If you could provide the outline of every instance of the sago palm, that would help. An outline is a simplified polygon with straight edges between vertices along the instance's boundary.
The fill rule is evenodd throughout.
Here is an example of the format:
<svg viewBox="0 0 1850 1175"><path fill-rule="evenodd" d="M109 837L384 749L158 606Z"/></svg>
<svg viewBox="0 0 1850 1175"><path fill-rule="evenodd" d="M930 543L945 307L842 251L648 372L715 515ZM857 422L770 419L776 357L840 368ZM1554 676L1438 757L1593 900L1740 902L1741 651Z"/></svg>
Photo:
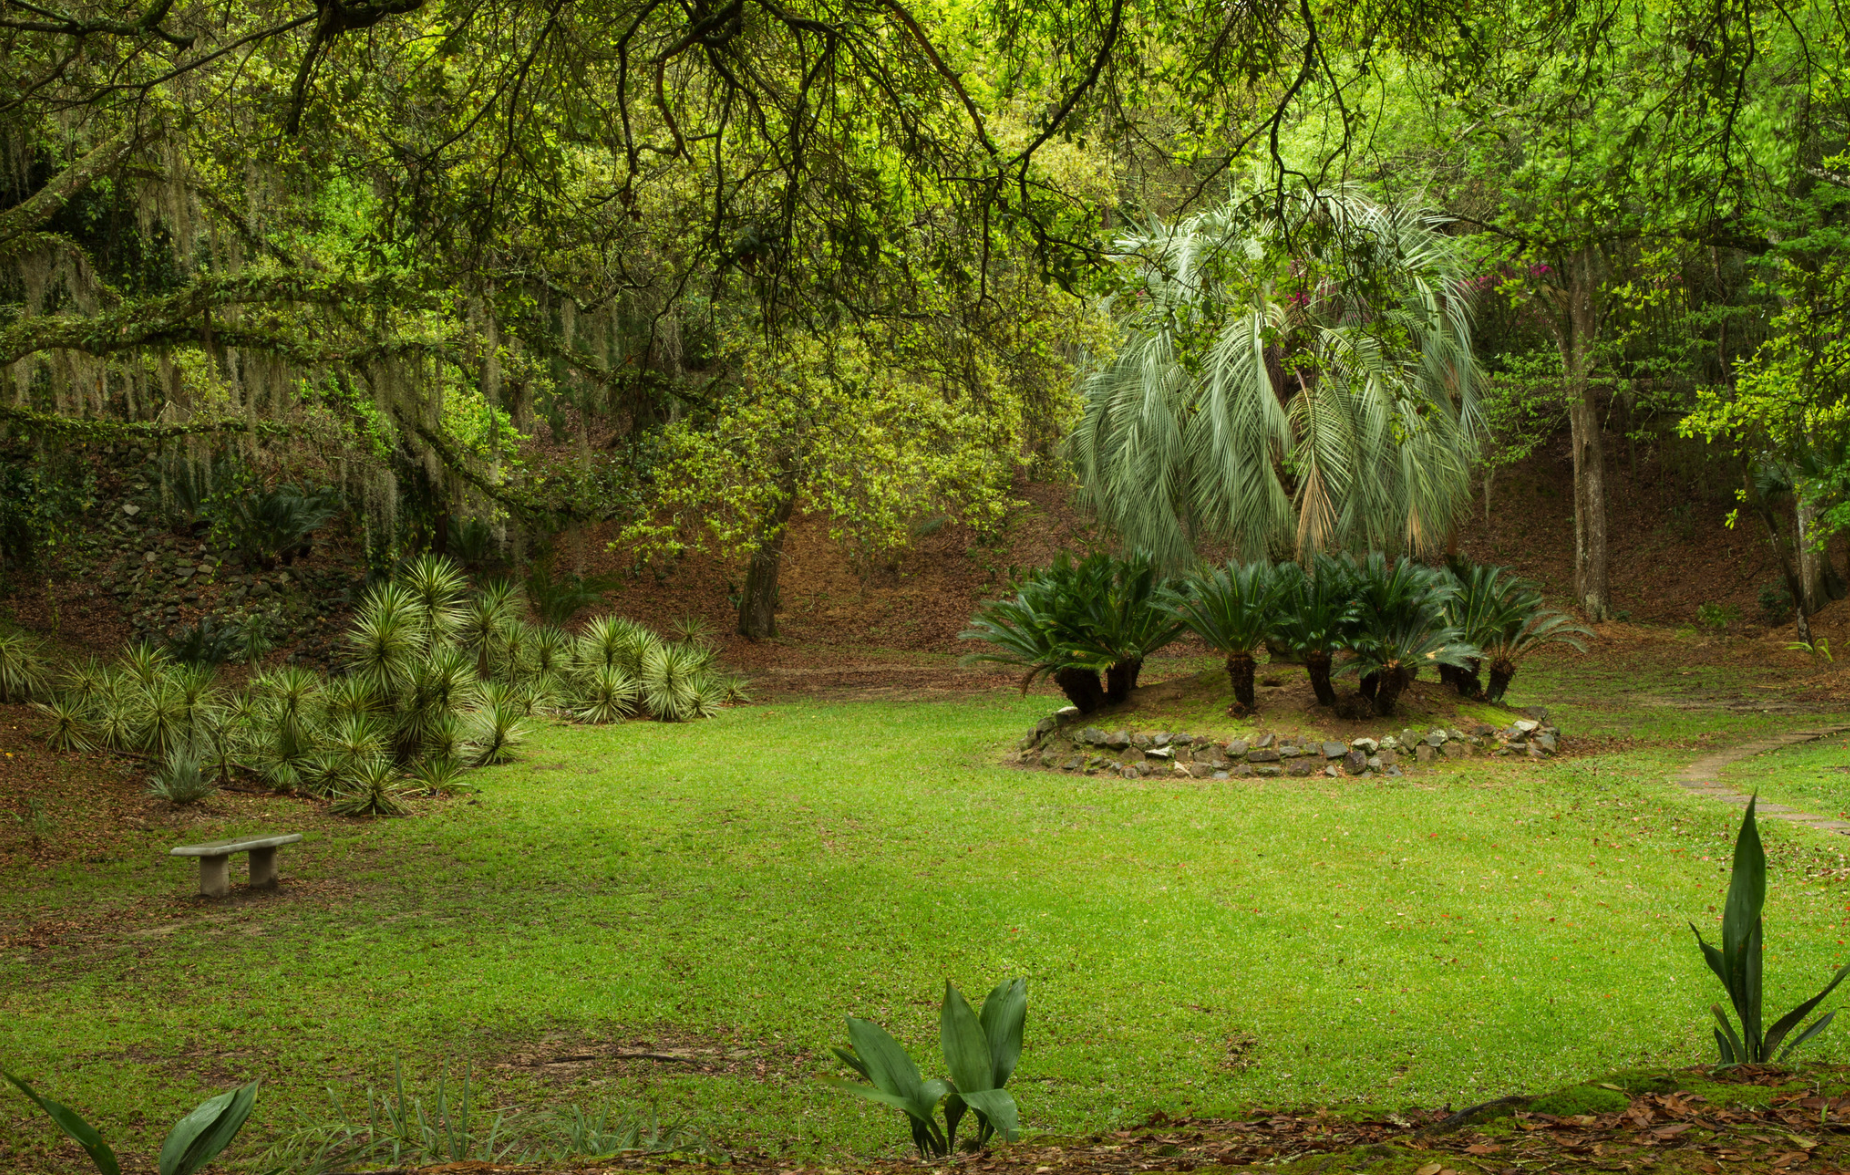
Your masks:
<svg viewBox="0 0 1850 1175"><path fill-rule="evenodd" d="M1374 203L1349 190L1298 192L1280 209L1268 199L1237 201L1172 225L1157 223L1118 244L1132 296L1121 299L1123 338L1113 358L1083 382L1084 413L1066 448L1081 477L1084 500L1132 546L1152 552L1167 565L1183 565L1202 538L1230 544L1246 558L1347 546L1426 550L1440 542L1466 502L1479 432L1470 315L1459 250L1432 213Z"/></svg>
<svg viewBox="0 0 1850 1175"><path fill-rule="evenodd" d="M1403 557L1391 563L1379 552L1374 552L1357 568L1355 582L1355 632L1350 644L1355 657L1346 668L1362 674L1364 696L1372 696L1377 715L1392 716L1402 691L1416 678L1420 669L1449 665L1461 668L1480 652L1448 623L1446 609L1452 590L1451 580L1440 572Z"/></svg>
<svg viewBox="0 0 1850 1175"><path fill-rule="evenodd" d="M1334 706L1337 700L1332 681L1335 657L1351 643L1355 626L1355 569L1349 560L1319 553L1307 573L1290 564L1280 566L1281 590L1275 633L1284 646L1304 663L1319 705Z"/></svg>
<svg viewBox="0 0 1850 1175"><path fill-rule="evenodd" d="M1211 571L1202 571L1189 578L1184 585L1167 593L1167 605L1179 622L1202 639L1211 648L1225 657L1234 697L1246 714L1256 710L1254 683L1257 651L1274 629L1285 581L1269 563L1258 561L1242 564L1236 560Z"/></svg>

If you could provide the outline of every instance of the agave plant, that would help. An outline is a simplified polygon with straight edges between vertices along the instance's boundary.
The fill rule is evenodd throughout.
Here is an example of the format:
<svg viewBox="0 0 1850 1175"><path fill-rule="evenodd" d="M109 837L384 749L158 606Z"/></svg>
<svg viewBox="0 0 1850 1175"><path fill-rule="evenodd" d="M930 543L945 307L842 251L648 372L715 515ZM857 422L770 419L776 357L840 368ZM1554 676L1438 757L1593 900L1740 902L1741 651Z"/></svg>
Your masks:
<svg viewBox="0 0 1850 1175"><path fill-rule="evenodd" d="M1766 890L1766 859L1756 826L1757 796L1750 799L1733 851L1731 880L1724 908L1721 948L1709 945L1692 922L1691 926L1708 966L1722 983L1741 1025L1738 1032L1718 1004L1710 1008L1718 1024L1713 1030L1722 1064L1762 1064L1783 1060L1793 1050L1822 1033L1836 1013L1826 1013L1787 1042L1787 1038L1850 972L1850 968L1839 968L1824 989L1762 1030L1763 908Z"/></svg>
<svg viewBox="0 0 1850 1175"><path fill-rule="evenodd" d="M1227 670L1237 704L1248 714L1256 710L1254 683L1257 652L1272 631L1279 613L1281 598L1291 581L1275 572L1270 564L1257 561L1243 564L1235 559L1222 568L1198 573L1165 595L1165 604L1177 621L1226 658Z"/></svg>
<svg viewBox="0 0 1850 1175"><path fill-rule="evenodd" d="M163 760L151 778L148 790L150 795L175 805L189 805L212 795L217 789L201 767L199 757L190 746L176 746L167 752Z"/></svg>
<svg viewBox="0 0 1850 1175"><path fill-rule="evenodd" d="M834 1048L835 1055L862 1077L867 1084L834 1080L836 1088L903 1111L907 1116L913 1141L923 1159L956 1153L957 1133L965 1115L976 1115L979 1147L998 1133L1011 1141L1020 1129L1017 1105L1004 1088L1020 1059L1027 1004L1024 979L1001 982L985 1000L979 1015L948 981L940 1017L940 1045L951 1079L924 1079L916 1063L893 1038L876 1024L848 1016L849 1049ZM945 1120L941 1126L937 1116L941 1104Z"/></svg>
<svg viewBox="0 0 1850 1175"><path fill-rule="evenodd" d="M41 653L41 645L37 640L20 631L0 628L0 702L19 703L30 701L35 693L43 694L47 685L47 667Z"/></svg>
<svg viewBox="0 0 1850 1175"><path fill-rule="evenodd" d="M1354 570L1349 560L1319 552L1307 575L1294 564L1280 565L1281 588L1275 631L1280 642L1305 664L1310 682L1320 705L1334 706L1337 700L1332 680L1336 656L1351 643L1355 627Z"/></svg>

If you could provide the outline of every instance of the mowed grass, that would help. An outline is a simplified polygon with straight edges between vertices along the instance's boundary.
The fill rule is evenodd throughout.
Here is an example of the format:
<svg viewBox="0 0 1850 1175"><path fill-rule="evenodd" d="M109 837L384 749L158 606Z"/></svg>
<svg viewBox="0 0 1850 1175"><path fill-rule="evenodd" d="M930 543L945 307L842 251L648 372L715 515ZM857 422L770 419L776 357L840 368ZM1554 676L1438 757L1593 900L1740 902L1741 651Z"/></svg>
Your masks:
<svg viewBox="0 0 1850 1175"><path fill-rule="evenodd" d="M466 1060L517 1130L549 1106L657 1107L732 1145L801 1154L899 1153L906 1138L896 1116L824 1087L847 1013L882 1022L936 1070L936 1005L947 977L977 997L1003 976L1027 976L1031 1013L1016 1092L1030 1129L1065 1132L1111 1127L1159 1108L1176 1115L1351 1101L1458 1104L1553 1086L1635 1064L1710 1060L1707 1005L1719 998L1686 923L1716 924L1737 813L1663 782L1689 756L1670 741L1554 764L1475 760L1394 780L1125 781L1006 768L1000 755L1054 700L1000 692L956 701L772 702L687 726L543 727L511 765L474 774L482 793L406 820L348 823L282 855L290 887L273 899L193 904L191 868L158 855L0 877L0 917L104 919L107 930L80 951L0 950L0 1062L99 1122L127 1150L152 1151L165 1125L213 1089L259 1076L267 1083L239 1160L251 1163L263 1139L327 1117L327 1086L346 1099L389 1076L395 1055L425 1088ZM1850 890L1822 876L1835 848L1816 832L1770 823L1769 1004L1809 997L1845 960ZM652 1062L577 1067L575 1080L543 1079L514 1059L594 1052L613 1040L752 1053L710 1075ZM40 1166L54 1135L22 1098L0 1096L0 1141ZM1813 1055L1850 1061L1850 1033L1831 1032Z"/></svg>
<svg viewBox="0 0 1850 1175"><path fill-rule="evenodd" d="M1762 800L1840 819L1850 819L1850 731L1760 755L1728 766L1720 774L1722 779L1741 790L1757 792Z"/></svg>

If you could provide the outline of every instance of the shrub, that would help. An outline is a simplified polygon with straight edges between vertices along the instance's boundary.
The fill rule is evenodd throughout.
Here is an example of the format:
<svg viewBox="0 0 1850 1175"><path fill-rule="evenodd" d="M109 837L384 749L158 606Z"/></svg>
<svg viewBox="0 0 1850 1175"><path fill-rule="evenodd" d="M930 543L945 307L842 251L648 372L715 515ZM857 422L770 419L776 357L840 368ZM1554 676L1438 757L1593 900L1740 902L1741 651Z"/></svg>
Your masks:
<svg viewBox="0 0 1850 1175"><path fill-rule="evenodd" d="M511 756L512 748L523 741L527 732L523 706L511 697L488 700L482 706L471 712L467 720L465 738L474 767L505 763Z"/></svg>
<svg viewBox="0 0 1850 1175"><path fill-rule="evenodd" d="M181 627L164 642L164 650L171 661L192 665L219 665L234 659L241 650L240 631L238 625L223 625L206 615L195 624Z"/></svg>
<svg viewBox="0 0 1850 1175"><path fill-rule="evenodd" d="M1333 707L1337 701L1332 679L1336 656L1352 641L1355 627L1355 569L1352 561L1319 552L1314 559L1308 575L1295 565L1280 565L1280 592L1274 629L1277 639L1295 656L1303 661L1319 704Z"/></svg>
<svg viewBox="0 0 1850 1175"><path fill-rule="evenodd" d="M593 723L607 723L619 721L634 714L642 692L634 678L615 665L599 665L591 670L586 684L581 693L581 702L576 712L581 721Z"/></svg>
<svg viewBox="0 0 1850 1175"><path fill-rule="evenodd" d="M527 594L537 614L548 624L565 626L579 611L603 603L605 593L613 584L606 577L586 577L575 574L554 578L549 570L542 565L531 570L526 581Z"/></svg>
<svg viewBox="0 0 1850 1175"><path fill-rule="evenodd" d="M1464 669L1479 653L1447 621L1447 606L1453 587L1443 574L1403 556L1391 566L1381 552L1371 552L1359 567L1356 582L1356 629L1352 644L1354 658L1345 669L1362 674L1364 697L1373 693L1376 714L1392 716L1401 693L1422 667L1448 665Z"/></svg>
<svg viewBox="0 0 1850 1175"><path fill-rule="evenodd" d="M1135 686L1146 656L1174 641L1184 627L1162 604L1164 585L1147 556L1122 559L1099 553L1075 564L1063 551L1051 566L1024 580L1013 600L991 602L979 610L962 638L988 641L994 649L967 657L965 662L1014 664L1029 670L1021 683L1024 691L1040 676L1050 676L1079 710L1090 713L1105 701L1122 701ZM1099 686L1098 673L1106 673L1105 686Z"/></svg>
<svg viewBox="0 0 1850 1175"><path fill-rule="evenodd" d="M150 780L148 791L150 795L174 805L189 805L201 801L218 790L202 771L198 757L191 748L175 747L167 755Z"/></svg>
<svg viewBox="0 0 1850 1175"><path fill-rule="evenodd" d="M48 720L42 735L50 748L60 752L88 751L94 746L89 737L84 707L70 696L53 697L47 702L32 702L32 708Z"/></svg>
<svg viewBox="0 0 1850 1175"><path fill-rule="evenodd" d="M1713 1030L1722 1064L1763 1064L1783 1059L1795 1049L1820 1034L1834 1018L1834 1012L1824 1014L1788 1042L1786 1038L1850 972L1850 968L1840 968L1821 992L1791 1010L1762 1032L1763 907L1766 889L1766 857L1756 828L1756 797L1751 798L1734 846L1730 884L1724 908L1721 948L1710 946L1692 922L1691 926L1707 963L1728 994L1741 1026L1738 1033L1718 1004L1710 1008L1719 1025Z"/></svg>
<svg viewBox="0 0 1850 1175"><path fill-rule="evenodd" d="M306 489L291 483L244 496L231 503L221 523L246 564L272 570L279 559L289 562L310 553L313 532L328 524L337 515L341 501L339 492L332 488Z"/></svg>
<svg viewBox="0 0 1850 1175"><path fill-rule="evenodd" d="M1696 614L1697 622L1704 627L1719 631L1726 629L1739 618L1739 610L1735 606L1712 603L1699 604Z"/></svg>
<svg viewBox="0 0 1850 1175"><path fill-rule="evenodd" d="M408 810L402 801L403 788L392 765L384 757L375 757L359 764L344 778L329 809L337 814L353 816L403 816Z"/></svg>
<svg viewBox="0 0 1850 1175"><path fill-rule="evenodd" d="M832 1051L869 1084L838 1081L831 1083L846 1091L906 1112L912 1136L922 1158L955 1154L958 1127L966 1113L976 1114L979 1146L997 1133L1012 1141L1019 1130L1017 1105L1004 1087L1020 1058L1027 1003L1024 979L1001 982L985 1000L980 1014L972 1010L962 995L947 981L940 1019L940 1045L951 1079L923 1079L915 1062L886 1031L867 1021L847 1017L850 1047ZM944 1124L937 1122L939 1105L943 1104Z"/></svg>
<svg viewBox="0 0 1850 1175"><path fill-rule="evenodd" d="M1179 623L1200 637L1209 648L1224 655L1235 701L1248 714L1256 709L1254 678L1257 651L1272 632L1281 599L1291 581L1267 563L1230 561L1225 567L1196 574L1165 596L1165 605Z"/></svg>
<svg viewBox="0 0 1850 1175"><path fill-rule="evenodd" d="M43 693L47 684L47 667L42 655L40 642L24 633L16 630L0 628L0 703L21 703L29 701L35 693Z"/></svg>

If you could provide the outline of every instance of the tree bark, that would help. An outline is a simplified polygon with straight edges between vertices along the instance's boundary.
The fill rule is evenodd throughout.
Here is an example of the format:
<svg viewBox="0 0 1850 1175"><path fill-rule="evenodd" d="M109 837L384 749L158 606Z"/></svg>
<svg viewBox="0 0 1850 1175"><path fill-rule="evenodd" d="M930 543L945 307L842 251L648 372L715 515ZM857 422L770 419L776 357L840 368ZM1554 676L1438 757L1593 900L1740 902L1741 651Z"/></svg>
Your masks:
<svg viewBox="0 0 1850 1175"><path fill-rule="evenodd" d="M1310 681L1319 704L1325 706L1335 706L1337 698L1331 680L1332 661L1328 652L1314 652L1306 655L1305 662Z"/></svg>
<svg viewBox="0 0 1850 1175"><path fill-rule="evenodd" d="M1375 699L1375 707L1377 715L1385 717L1393 715L1399 697L1408 683L1409 675L1405 669L1394 667L1381 670L1379 685Z"/></svg>
<svg viewBox="0 0 1850 1175"><path fill-rule="evenodd" d="M1246 713L1253 713L1256 709L1256 701L1254 683L1256 663L1251 653L1234 653L1227 658L1226 665L1236 703L1244 708Z"/></svg>
<svg viewBox="0 0 1850 1175"><path fill-rule="evenodd" d="M1806 615L1814 614L1827 602L1828 596L1825 583L1825 564L1819 550L1815 549L1815 533L1818 510L1815 501L1797 498L1796 521L1798 572L1803 594L1797 602Z"/></svg>
<svg viewBox="0 0 1850 1175"><path fill-rule="evenodd" d="M1606 491L1603 436L1590 377L1599 326L1596 292L1602 266L1597 250L1589 246L1576 251L1568 261L1565 305L1557 316L1557 335L1568 386L1570 430L1573 452L1576 555L1575 594L1589 621L1606 621L1611 612L1607 542Z"/></svg>
<svg viewBox="0 0 1850 1175"><path fill-rule="evenodd" d="M1813 641L1806 609L1803 605L1804 588L1800 575L1798 554L1788 542L1779 524L1779 518L1772 506L1756 489L1751 468L1747 473L1746 480L1749 499L1767 531L1768 540L1774 549L1784 581L1793 600L1797 635L1799 640L1809 644Z"/></svg>
<svg viewBox="0 0 1850 1175"><path fill-rule="evenodd" d="M1134 658L1118 662L1108 667L1106 675L1105 698L1112 703L1123 702L1136 687L1142 664L1142 658Z"/></svg>
<svg viewBox="0 0 1850 1175"><path fill-rule="evenodd" d="M794 476L786 476L781 483L779 500L758 547L752 554L739 604L738 633L753 641L777 636L776 615L779 598L778 583L781 566L781 555L788 524L795 502Z"/></svg>
<svg viewBox="0 0 1850 1175"><path fill-rule="evenodd" d="M1495 704L1501 702L1516 671L1516 666L1513 662L1503 661L1494 661L1490 669L1489 687L1485 694L1485 701Z"/></svg>
<svg viewBox="0 0 1850 1175"><path fill-rule="evenodd" d="M1106 696L1095 671L1073 667L1056 670L1053 676L1056 683L1071 703L1083 714L1093 713L1104 703Z"/></svg>

